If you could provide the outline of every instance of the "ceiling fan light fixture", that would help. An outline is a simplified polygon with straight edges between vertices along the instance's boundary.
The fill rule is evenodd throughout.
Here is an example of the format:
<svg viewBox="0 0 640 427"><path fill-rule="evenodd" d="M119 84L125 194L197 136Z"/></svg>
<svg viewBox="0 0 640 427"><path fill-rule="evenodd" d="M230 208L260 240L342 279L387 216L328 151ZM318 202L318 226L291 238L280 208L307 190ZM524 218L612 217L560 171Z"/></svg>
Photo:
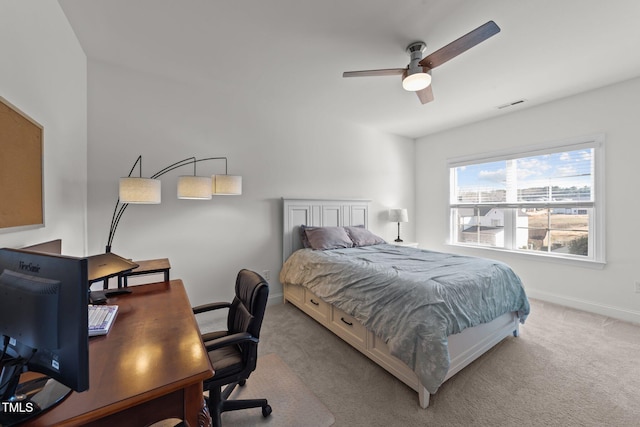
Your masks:
<svg viewBox="0 0 640 427"><path fill-rule="evenodd" d="M431 70L438 67L466 51L500 32L499 26L493 21L489 21L423 58L422 55L426 48L426 44L422 41L415 41L407 46L406 51L410 56L409 65L405 68L382 69L344 72L343 77L387 76L396 75L402 75L402 83L405 90L415 92L421 103L425 104L434 100L433 93L430 87L431 83Z"/></svg>
<svg viewBox="0 0 640 427"><path fill-rule="evenodd" d="M431 83L431 75L422 71L418 71L408 75L403 79L402 84L405 90L414 92L422 90L429 86Z"/></svg>

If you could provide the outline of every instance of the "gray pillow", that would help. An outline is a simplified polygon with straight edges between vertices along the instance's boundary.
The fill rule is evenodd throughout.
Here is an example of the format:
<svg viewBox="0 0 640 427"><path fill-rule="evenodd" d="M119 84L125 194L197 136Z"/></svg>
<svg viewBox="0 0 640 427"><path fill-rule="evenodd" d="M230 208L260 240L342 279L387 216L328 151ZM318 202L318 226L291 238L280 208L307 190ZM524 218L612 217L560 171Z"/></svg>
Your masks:
<svg viewBox="0 0 640 427"><path fill-rule="evenodd" d="M353 247L353 243L346 231L343 227L306 227L303 229L310 248L318 250L322 250L344 248L348 248Z"/></svg>
<svg viewBox="0 0 640 427"><path fill-rule="evenodd" d="M301 241L302 244L304 248L309 248L311 247L306 234L306 230L309 229L314 229L319 227L311 227L303 224L299 226L299 233Z"/></svg>
<svg viewBox="0 0 640 427"><path fill-rule="evenodd" d="M344 227L348 235L353 242L354 246L356 247L373 245L382 244L386 243L386 241L363 227L355 226L348 226Z"/></svg>

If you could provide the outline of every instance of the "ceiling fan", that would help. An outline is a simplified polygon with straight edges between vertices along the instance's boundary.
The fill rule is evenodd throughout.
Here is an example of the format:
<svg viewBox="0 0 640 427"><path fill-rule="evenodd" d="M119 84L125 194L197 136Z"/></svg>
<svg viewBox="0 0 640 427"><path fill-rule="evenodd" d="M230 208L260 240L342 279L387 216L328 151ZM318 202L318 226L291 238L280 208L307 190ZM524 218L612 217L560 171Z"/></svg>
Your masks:
<svg viewBox="0 0 640 427"><path fill-rule="evenodd" d="M425 104L434 100L431 84L431 70L437 67L500 32L500 28L493 21L489 21L422 59L422 54L426 47L425 43L421 41L411 43L406 50L410 55L410 62L406 68L400 68L343 72L343 77L387 76L394 75L401 75L404 90L415 91L421 103Z"/></svg>

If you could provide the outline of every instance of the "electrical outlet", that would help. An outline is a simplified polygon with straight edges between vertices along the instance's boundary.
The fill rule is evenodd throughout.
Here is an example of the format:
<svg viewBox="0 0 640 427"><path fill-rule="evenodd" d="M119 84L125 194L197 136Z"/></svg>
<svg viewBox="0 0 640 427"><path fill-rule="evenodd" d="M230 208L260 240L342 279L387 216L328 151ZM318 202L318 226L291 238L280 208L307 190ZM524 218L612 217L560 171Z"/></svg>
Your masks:
<svg viewBox="0 0 640 427"><path fill-rule="evenodd" d="M270 270L263 270L262 274L263 278L267 281L271 281ZM637 287L640 286L640 282L637 282ZM638 289L640 289L639 287Z"/></svg>
<svg viewBox="0 0 640 427"><path fill-rule="evenodd" d="M640 281L636 281L634 282L635 286L635 291L636 293L640 293Z"/></svg>

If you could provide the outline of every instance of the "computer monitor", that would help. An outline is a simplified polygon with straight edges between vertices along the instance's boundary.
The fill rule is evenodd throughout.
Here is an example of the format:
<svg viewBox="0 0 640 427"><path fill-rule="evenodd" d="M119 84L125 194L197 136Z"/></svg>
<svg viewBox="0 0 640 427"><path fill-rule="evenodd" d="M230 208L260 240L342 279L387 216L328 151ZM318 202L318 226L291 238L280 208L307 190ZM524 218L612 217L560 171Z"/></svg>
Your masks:
<svg viewBox="0 0 640 427"><path fill-rule="evenodd" d="M19 423L58 402L72 390L80 392L89 389L88 332L88 274L87 259L5 248L0 250L0 350L2 371L0 375L0 425L4 426ZM40 373L49 377L18 385L20 373L27 370ZM44 387L40 394L35 392Z"/></svg>

